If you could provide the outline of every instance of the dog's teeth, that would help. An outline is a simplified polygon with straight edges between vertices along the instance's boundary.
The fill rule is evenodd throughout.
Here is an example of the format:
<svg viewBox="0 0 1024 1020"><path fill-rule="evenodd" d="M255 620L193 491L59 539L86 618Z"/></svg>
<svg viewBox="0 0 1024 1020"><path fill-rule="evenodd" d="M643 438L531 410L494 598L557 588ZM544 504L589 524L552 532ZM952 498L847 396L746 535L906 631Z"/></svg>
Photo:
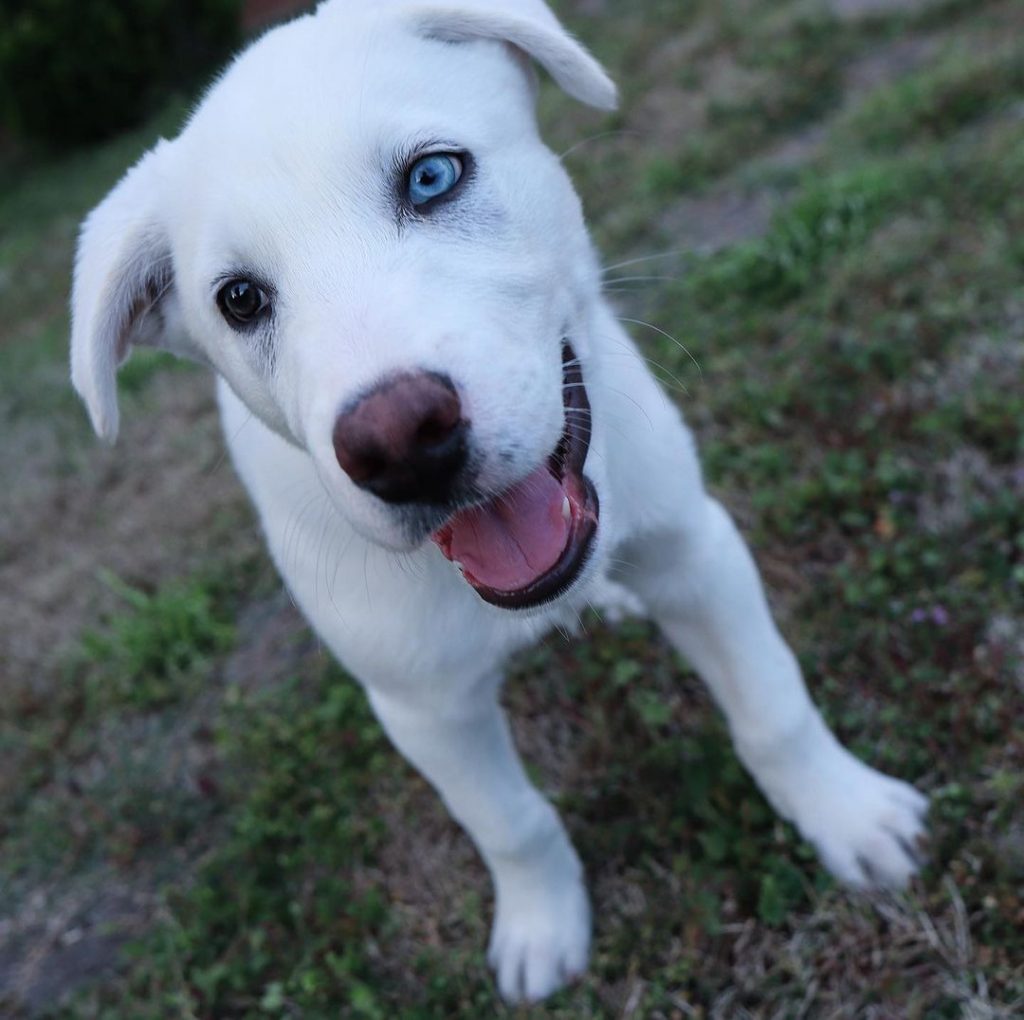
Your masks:
<svg viewBox="0 0 1024 1020"><path fill-rule="evenodd" d="M571 521L571 508L568 496L563 497L562 510L562 514L563 518L567 523Z"/></svg>
<svg viewBox="0 0 1024 1020"><path fill-rule="evenodd" d="M453 564L460 573L464 573L464 568L461 562L452 560Z"/></svg>

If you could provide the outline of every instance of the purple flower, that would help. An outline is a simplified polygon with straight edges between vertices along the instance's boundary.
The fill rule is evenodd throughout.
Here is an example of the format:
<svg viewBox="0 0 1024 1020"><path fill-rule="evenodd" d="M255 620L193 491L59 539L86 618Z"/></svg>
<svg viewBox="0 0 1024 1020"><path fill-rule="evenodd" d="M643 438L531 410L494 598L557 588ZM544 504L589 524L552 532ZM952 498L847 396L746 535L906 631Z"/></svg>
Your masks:
<svg viewBox="0 0 1024 1020"><path fill-rule="evenodd" d="M939 627L947 627L951 621L951 616L949 612L942 604L929 607L916 607L910 614L909 619L912 624L921 624L930 622Z"/></svg>

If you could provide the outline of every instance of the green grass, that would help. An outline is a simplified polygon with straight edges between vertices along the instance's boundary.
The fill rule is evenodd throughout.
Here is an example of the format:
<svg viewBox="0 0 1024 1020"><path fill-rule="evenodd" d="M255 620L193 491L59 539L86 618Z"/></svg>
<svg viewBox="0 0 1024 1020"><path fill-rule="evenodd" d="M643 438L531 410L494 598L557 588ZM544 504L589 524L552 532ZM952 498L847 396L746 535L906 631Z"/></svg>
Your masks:
<svg viewBox="0 0 1024 1020"><path fill-rule="evenodd" d="M1018 4L947 2L842 26L818 5L646 1L571 24L624 80L624 111L604 119L544 90L544 125L558 152L596 135L567 158L609 262L677 248L659 224L679 207L762 188L777 211L753 239L631 266L624 275L667 276L620 296L628 316L652 319L698 359L654 331L639 335L646 354L690 389L680 399L699 436L709 483L741 519L817 699L843 740L874 763L920 783L933 795L931 862L906 897L869 902L838 891L794 832L774 816L730 751L723 725L694 677L646 623L589 624L585 640L550 639L515 663L506 698L526 744L539 750L532 772L555 798L585 862L598 913L588 977L541 1008L511 1013L497 1002L484 960L491 897L483 870L430 791L389 749L358 690L279 608L266 615L271 568L228 539L203 573L180 569L161 587L105 574L108 614L85 615L59 669L9 682L0 715L0 823L0 910L17 919L43 888L62 903L85 888L145 887L158 898L119 964L49 1012L65 1018L470 1018L512 1015L562 1018L781 1017L1015 1017L1024 1010L1024 715L1024 407L1019 388L1024 359L1024 136ZM65 393L63 293L76 220L162 126L62 164L22 169L0 198L0 293L9 311L0 348L0 405L10 428L52 430L81 446L59 469L89 475L81 416ZM930 40L925 62L859 95L847 89L846 68L911 35ZM153 380L176 380L163 358L130 365L129 415L168 414ZM700 100L703 112L685 134L650 124L642 103L660 90ZM797 166L776 170L758 160L812 124L822 137Z"/></svg>
<svg viewBox="0 0 1024 1020"><path fill-rule="evenodd" d="M349 680L328 669L315 682L285 684L268 696L233 700L220 721L220 740L235 777L224 795L235 807L223 842L204 864L190 893L172 897L173 924L158 931L135 951L140 961L124 984L96 994L91 1009L110 1016L164 1017L172 1015L284 1015L297 1008L306 1016L328 1016L333 1002L357 1003L356 1016L381 1017L366 941L386 935L387 910L377 889L354 887L347 875L380 848L381 823L362 808L388 763L383 740L370 717L364 699Z"/></svg>
<svg viewBox="0 0 1024 1020"><path fill-rule="evenodd" d="M836 256L859 246L901 198L924 183L923 175L912 161L860 165L856 170L819 180L810 180L798 196L776 217L765 237L732 247L697 267L691 284L700 303L716 308L729 301L743 306L778 307L803 294L820 279Z"/></svg>
<svg viewBox="0 0 1024 1020"><path fill-rule="evenodd" d="M64 657L49 698L30 685L12 688L17 701L0 712L0 743L12 770L0 787L5 853L0 869L1 886L35 879L57 865L71 873L102 858L130 862L132 844L164 847L181 834L177 822L189 813L195 798L180 789L173 776L165 775L167 748L160 744L205 694L216 658L232 647L239 596L237 585L253 575L252 565L223 562L217 575L194 578L148 595L106 572L98 578L127 608L81 636L79 646Z"/></svg>
<svg viewBox="0 0 1024 1020"><path fill-rule="evenodd" d="M88 633L82 637L83 661L92 664L90 681L97 696L142 709L154 708L198 693L189 686L198 682L209 669L211 661L234 645L234 629L226 606L220 605L210 584L199 581L174 586L150 595L129 586L107 572L101 578L127 605L129 611L115 617L106 633Z"/></svg>
<svg viewBox="0 0 1024 1020"><path fill-rule="evenodd" d="M860 106L850 120L850 128L874 149L889 149L922 139L939 139L980 118L1010 107L1024 96L1024 46L1011 39L994 45L990 43L980 52L975 48L956 46L939 62L893 87L881 91Z"/></svg>

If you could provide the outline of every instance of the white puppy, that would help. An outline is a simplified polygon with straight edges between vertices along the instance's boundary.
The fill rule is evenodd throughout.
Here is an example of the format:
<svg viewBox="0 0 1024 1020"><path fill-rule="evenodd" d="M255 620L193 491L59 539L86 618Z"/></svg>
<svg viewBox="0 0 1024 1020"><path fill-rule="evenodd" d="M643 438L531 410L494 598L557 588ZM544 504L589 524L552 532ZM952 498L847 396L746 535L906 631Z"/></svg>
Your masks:
<svg viewBox="0 0 1024 1020"><path fill-rule="evenodd" d="M875 772L841 748L808 698L796 661L773 624L753 562L726 511L705 493L691 436L607 306L577 197L560 163L537 137L531 57L574 97L603 109L615 105L614 84L539 0L328 0L316 12L270 32L246 50L211 89L179 137L147 153L88 219L82 232L73 293L72 375L99 435L112 441L118 428L115 371L134 344L155 345L207 363L219 372L222 419L235 464L259 511L272 554L295 599L332 652L365 687L374 710L396 747L426 776L475 842L493 877L497 902L489 955L506 998L538 1000L586 968L591 920L581 866L555 811L527 780L497 701L503 662L613 581L636 597L707 683L728 721L738 754L772 804L814 844L829 870L850 885L902 885L912 873L926 800L908 785Z"/></svg>

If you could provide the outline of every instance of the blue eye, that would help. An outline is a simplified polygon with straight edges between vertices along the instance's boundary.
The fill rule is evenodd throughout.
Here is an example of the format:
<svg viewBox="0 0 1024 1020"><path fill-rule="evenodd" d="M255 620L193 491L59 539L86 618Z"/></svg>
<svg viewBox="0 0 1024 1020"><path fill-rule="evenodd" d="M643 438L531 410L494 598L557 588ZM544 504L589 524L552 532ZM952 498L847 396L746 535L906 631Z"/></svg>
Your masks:
<svg viewBox="0 0 1024 1020"><path fill-rule="evenodd" d="M408 197L414 206L422 206L453 189L463 175L463 161L455 154L431 154L423 157L416 161L410 169L407 184Z"/></svg>

